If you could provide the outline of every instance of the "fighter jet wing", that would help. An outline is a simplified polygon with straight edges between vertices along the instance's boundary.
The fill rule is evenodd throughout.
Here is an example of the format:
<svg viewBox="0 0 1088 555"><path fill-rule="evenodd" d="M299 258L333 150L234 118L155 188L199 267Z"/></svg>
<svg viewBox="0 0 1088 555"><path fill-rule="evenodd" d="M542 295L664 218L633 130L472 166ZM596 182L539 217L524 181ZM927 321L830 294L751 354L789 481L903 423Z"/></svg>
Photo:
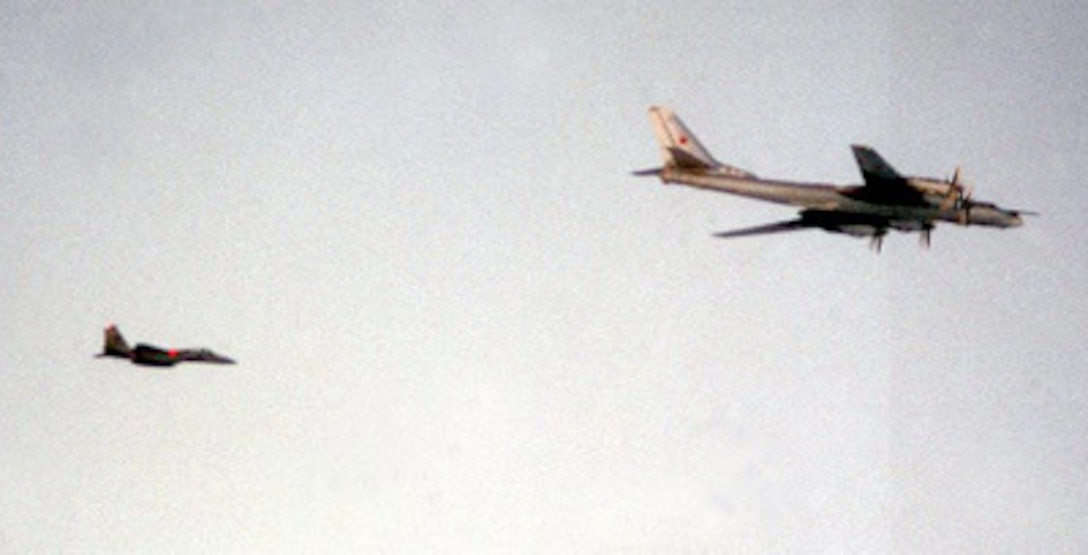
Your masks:
<svg viewBox="0 0 1088 555"><path fill-rule="evenodd" d="M178 354L177 350L165 349L150 345L140 343L131 352L130 358L133 363L141 365L152 366L172 366L179 362Z"/></svg>
<svg viewBox="0 0 1088 555"><path fill-rule="evenodd" d="M218 354L208 349L185 349L177 352L177 358L183 361L206 362L224 364L233 364L236 362L232 359Z"/></svg>

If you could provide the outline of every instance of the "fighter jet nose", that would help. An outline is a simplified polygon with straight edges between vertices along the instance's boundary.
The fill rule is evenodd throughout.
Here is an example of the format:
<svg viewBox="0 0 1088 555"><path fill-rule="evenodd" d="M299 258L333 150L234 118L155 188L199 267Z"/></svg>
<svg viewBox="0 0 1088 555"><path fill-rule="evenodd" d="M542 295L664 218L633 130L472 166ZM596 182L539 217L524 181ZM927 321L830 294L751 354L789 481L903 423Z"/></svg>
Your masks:
<svg viewBox="0 0 1088 555"><path fill-rule="evenodd" d="M1023 225L1023 219L1019 213L1012 213L1010 220L1010 227L1018 227Z"/></svg>
<svg viewBox="0 0 1088 555"><path fill-rule="evenodd" d="M236 361L232 358L220 355L214 353L210 353L209 361L218 363L223 364L236 364Z"/></svg>

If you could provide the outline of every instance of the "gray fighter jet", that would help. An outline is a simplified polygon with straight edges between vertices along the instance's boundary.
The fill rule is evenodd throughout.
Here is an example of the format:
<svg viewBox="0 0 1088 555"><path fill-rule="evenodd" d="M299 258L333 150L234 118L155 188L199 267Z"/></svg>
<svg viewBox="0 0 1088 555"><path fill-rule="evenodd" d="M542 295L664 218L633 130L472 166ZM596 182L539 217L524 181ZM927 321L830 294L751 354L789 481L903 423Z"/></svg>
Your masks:
<svg viewBox="0 0 1088 555"><path fill-rule="evenodd" d="M717 161L671 110L663 107L651 107L649 115L664 158L664 167L635 172L639 176L657 176L665 183L677 183L699 188L729 193L802 208L799 218L765 225L717 233L716 237L731 238L816 228L858 237L871 237L871 247L879 253L885 234L892 229L905 232L920 231L922 245L928 247L932 230L938 221L1003 228L1016 227L1023 223L1021 216L1036 213L1001 208L992 203L971 200L971 187L962 183L958 167L950 180L902 176L871 147L856 145L852 147L865 184L853 186L840 186L762 179L751 173Z"/></svg>
<svg viewBox="0 0 1088 555"><path fill-rule="evenodd" d="M118 329L115 325L111 324L106 327L104 332L105 338L103 352L96 357L113 357L129 359L134 364L153 366L172 366L180 362L202 362L224 364L234 364L235 360L217 354L207 349L166 349L144 344L137 344L135 348L130 348Z"/></svg>

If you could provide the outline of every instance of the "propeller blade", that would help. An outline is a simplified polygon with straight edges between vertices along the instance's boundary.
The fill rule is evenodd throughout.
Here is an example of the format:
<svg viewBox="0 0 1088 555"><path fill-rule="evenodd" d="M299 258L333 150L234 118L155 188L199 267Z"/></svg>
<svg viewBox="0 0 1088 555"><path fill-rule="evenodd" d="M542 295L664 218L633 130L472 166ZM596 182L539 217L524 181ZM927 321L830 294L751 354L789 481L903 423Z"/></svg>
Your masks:
<svg viewBox="0 0 1088 555"><path fill-rule="evenodd" d="M950 186L949 196L955 195L955 205L958 211L958 223L965 226L969 224L970 218L971 197L973 193L973 185L962 183L962 176L961 167L957 165ZM942 204L942 209L947 208Z"/></svg>
<svg viewBox="0 0 1088 555"><path fill-rule="evenodd" d="M947 181L949 187L946 195L940 206L942 212L950 209L954 206L958 206L962 201L964 188L961 182L961 178L962 174L960 166L956 166L952 178Z"/></svg>
<svg viewBox="0 0 1088 555"><path fill-rule="evenodd" d="M960 225L967 226L970 222L970 212L972 204L969 194L966 195L961 204L958 214L958 222Z"/></svg>
<svg viewBox="0 0 1088 555"><path fill-rule="evenodd" d="M940 205L940 211L943 212L948 210L952 208L959 200L958 195L956 189L950 186L949 190L944 199Z"/></svg>
<svg viewBox="0 0 1088 555"><path fill-rule="evenodd" d="M961 219L963 225L968 225L970 221L970 212L972 205L971 197L973 193L973 187L968 185L964 194L962 205L962 214Z"/></svg>

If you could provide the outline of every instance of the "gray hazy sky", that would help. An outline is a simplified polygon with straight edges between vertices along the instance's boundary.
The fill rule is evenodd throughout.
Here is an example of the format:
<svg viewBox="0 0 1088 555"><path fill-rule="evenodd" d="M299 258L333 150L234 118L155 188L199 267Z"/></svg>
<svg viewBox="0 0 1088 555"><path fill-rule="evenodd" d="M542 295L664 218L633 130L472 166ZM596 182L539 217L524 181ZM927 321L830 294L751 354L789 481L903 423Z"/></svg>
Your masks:
<svg viewBox="0 0 1088 555"><path fill-rule="evenodd" d="M546 3L470 7L422 2L304 8L282 2L7 4L2 11L0 226L0 552L210 552L438 551L1073 552L1088 548L1087 194L1088 9L1077 3L892 8L806 3L761 6ZM861 241L818 232L730 241L713 240L713 232L791 217L790 209L633 178L627 172L659 163L645 109L658 103L673 106L720 159L765 176L846 183L859 180L847 145L868 142L904 173L943 176L960 163L978 198L1044 213L1012 231L940 227L928 252L910 235L892 234L878 257ZM240 360L236 367L188 366L166 373L93 358L105 323L117 321L130 340L213 348Z"/></svg>

